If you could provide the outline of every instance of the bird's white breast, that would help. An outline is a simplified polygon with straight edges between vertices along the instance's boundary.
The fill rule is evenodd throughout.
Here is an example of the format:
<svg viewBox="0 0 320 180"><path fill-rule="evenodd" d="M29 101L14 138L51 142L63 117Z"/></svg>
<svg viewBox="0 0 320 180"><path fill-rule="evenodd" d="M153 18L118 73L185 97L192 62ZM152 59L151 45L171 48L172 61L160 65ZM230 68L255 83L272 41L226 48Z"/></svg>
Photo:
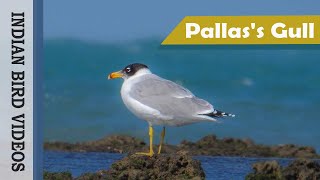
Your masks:
<svg viewBox="0 0 320 180"><path fill-rule="evenodd" d="M135 76L137 77L132 77L128 79L126 79L122 85L121 90L121 96L124 103L129 110L135 115L139 118L147 121L151 124L162 124L160 119L164 119L158 110L154 109L143 104L138 101L132 97L130 95L131 88L135 83L140 82L141 78L140 76Z"/></svg>

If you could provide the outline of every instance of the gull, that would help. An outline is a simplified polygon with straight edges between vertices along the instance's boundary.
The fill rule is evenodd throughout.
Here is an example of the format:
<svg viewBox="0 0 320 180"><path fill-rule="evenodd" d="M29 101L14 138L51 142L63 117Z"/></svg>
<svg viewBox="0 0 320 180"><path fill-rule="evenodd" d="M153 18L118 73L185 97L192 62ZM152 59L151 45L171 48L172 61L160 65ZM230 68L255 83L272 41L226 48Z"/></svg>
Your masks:
<svg viewBox="0 0 320 180"><path fill-rule="evenodd" d="M121 89L121 97L126 107L137 117L148 122L149 126L149 144L150 148L148 153L142 152L136 154L146 155L150 157L154 155L153 146L153 125L159 125L163 126L158 150L158 154L160 154L165 134L165 126L181 126L199 122L207 121L216 122L216 118L225 117L227 116L234 117L235 115L217 110L208 102L197 97L187 89L169 80L164 79L152 73L146 65L139 63L135 63L127 66L122 70L108 74L108 79L123 78L124 80Z"/></svg>

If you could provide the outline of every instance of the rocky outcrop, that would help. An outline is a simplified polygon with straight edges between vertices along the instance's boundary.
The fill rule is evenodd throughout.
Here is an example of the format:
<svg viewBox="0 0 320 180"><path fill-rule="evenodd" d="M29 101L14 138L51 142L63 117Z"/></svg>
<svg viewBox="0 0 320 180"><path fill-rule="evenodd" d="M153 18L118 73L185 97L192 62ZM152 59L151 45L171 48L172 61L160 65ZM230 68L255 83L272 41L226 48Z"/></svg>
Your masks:
<svg viewBox="0 0 320 180"><path fill-rule="evenodd" d="M252 140L248 139L227 138L219 139L214 135L210 135L204 137L196 142L183 141L179 146L180 150L181 149L189 150L190 154L197 155L223 156L232 156L255 157L286 157L309 158L315 158L319 157L314 148L306 146L299 146L290 144L286 145L267 146L265 145L255 144Z"/></svg>
<svg viewBox="0 0 320 180"><path fill-rule="evenodd" d="M282 171L283 176L285 179L289 179L308 180L306 179L315 180L319 180L320 178L320 164L314 161L310 160L302 159L304 160L297 160L292 163Z"/></svg>
<svg viewBox="0 0 320 180"><path fill-rule="evenodd" d="M45 171L43 174L43 179L46 180L72 180L72 174L69 172L49 172Z"/></svg>
<svg viewBox="0 0 320 180"><path fill-rule="evenodd" d="M317 155L316 151L313 147L303 146L298 146L291 144L285 144L287 145L284 145L272 146L270 150L278 154L279 157L289 157L306 158L315 158L320 157L319 155Z"/></svg>
<svg viewBox="0 0 320 180"><path fill-rule="evenodd" d="M126 157L121 160L114 163L109 170L105 172L105 177L109 177L106 179L139 179L143 180L156 179L200 179L204 179L205 175L199 161L193 159L184 152L178 152L177 154L167 155L157 155L151 158L146 156L132 155Z"/></svg>
<svg viewBox="0 0 320 180"><path fill-rule="evenodd" d="M252 169L253 167L253 173L251 173L246 176L246 180L319 180L320 178L320 164L315 161L304 159L300 159L293 161L289 166L285 167L281 167L276 161L272 161L260 162L253 164Z"/></svg>
<svg viewBox="0 0 320 180"><path fill-rule="evenodd" d="M246 176L246 180L282 180L281 168L277 161L267 161L265 162L261 162L253 164L252 167L254 172L249 174Z"/></svg>
<svg viewBox="0 0 320 180"><path fill-rule="evenodd" d="M205 175L200 163L200 161L194 159L185 152L181 152L183 151L177 153L168 155L156 155L152 157L137 155L130 155L112 164L110 169L106 170L101 170L95 173L86 173L74 179L77 180L128 180L154 180L159 179L164 180L181 179L181 180L185 179L200 180L205 179ZM70 176L63 176L67 173L63 172L64 173L51 173L49 176L47 172L43 180L47 180L62 179L59 177L66 177L66 180L70 179Z"/></svg>
<svg viewBox="0 0 320 180"><path fill-rule="evenodd" d="M146 143L141 140L138 139L130 136L120 135L111 135L95 141L91 141L79 143L54 142L48 142L44 143L44 149L47 150L60 151L81 152L100 152L121 153L127 153L131 152L144 150L146 147Z"/></svg>
<svg viewBox="0 0 320 180"><path fill-rule="evenodd" d="M188 150L191 154L196 155L201 155L224 156L234 156L257 157L265 157L276 156L277 154L273 152L266 146L258 145L254 144L252 140L246 139L244 140L232 138L228 138L218 139L215 135L210 135L204 137L196 142L182 141L179 148Z"/></svg>
<svg viewBox="0 0 320 180"><path fill-rule="evenodd" d="M287 157L310 158L319 158L314 148L305 146L298 146L290 144L286 145L267 146L265 145L255 144L252 140L248 139L225 138L221 139L218 138L214 135L208 135L195 142L186 141L186 139L176 146L165 144L162 153L174 153L181 150L188 151L192 155L226 156L260 157ZM96 152L124 153L128 153L148 150L148 145L143 141L133 137L127 136L113 135L115 136L108 136L99 140L73 144L62 142L48 142L44 144L44 150L66 151L87 152L93 151Z"/></svg>

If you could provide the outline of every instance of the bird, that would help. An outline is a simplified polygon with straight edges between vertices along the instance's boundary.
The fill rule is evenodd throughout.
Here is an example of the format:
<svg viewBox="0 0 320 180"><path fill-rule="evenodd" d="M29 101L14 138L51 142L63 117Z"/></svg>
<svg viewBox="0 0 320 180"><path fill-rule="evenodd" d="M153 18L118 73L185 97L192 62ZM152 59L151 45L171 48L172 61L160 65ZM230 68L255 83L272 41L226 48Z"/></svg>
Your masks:
<svg viewBox="0 0 320 180"><path fill-rule="evenodd" d="M165 126L181 126L199 122L207 121L216 122L217 118L226 117L234 117L236 115L217 110L208 102L195 96L191 91L172 81L162 78L151 72L148 66L140 63L134 63L129 65L128 65L123 69L119 71L113 72L108 75L108 79L122 78L125 81L123 81L120 93L124 104L133 114L139 118L148 122L149 128L149 152L138 152L137 154L150 156L151 157L155 154L153 150L153 139L154 131L153 126L158 125L163 126L161 133L160 141L158 149L158 153L160 155L166 131Z"/></svg>

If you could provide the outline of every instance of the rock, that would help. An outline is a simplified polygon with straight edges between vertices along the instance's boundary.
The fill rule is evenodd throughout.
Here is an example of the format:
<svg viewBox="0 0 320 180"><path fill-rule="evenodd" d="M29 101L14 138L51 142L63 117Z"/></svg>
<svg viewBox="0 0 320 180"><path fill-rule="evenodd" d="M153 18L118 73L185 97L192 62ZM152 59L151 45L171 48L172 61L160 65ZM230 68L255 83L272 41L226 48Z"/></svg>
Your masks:
<svg viewBox="0 0 320 180"><path fill-rule="evenodd" d="M167 155L156 155L152 157L137 155L130 155L112 164L111 169L107 170L100 171L96 173L86 173L75 179L80 180L102 180L106 179L110 180L127 179L138 180L161 179L189 179L198 180L205 179L205 175L203 170L198 160L194 160L185 152L178 152L177 154Z"/></svg>
<svg viewBox="0 0 320 180"><path fill-rule="evenodd" d="M253 165L253 169L254 169L256 173L269 174L279 174L281 172L281 168L277 161L266 161L268 162L256 163Z"/></svg>
<svg viewBox="0 0 320 180"><path fill-rule="evenodd" d="M110 152L122 153L126 152L126 153L135 151L136 150L142 150L146 143L141 140L138 139L130 136L126 136L112 135L113 136L108 136L99 140L95 141L91 141L86 143L82 143L86 151L96 151L103 152L106 148Z"/></svg>
<svg viewBox="0 0 320 180"><path fill-rule="evenodd" d="M286 179L308 180L319 180L320 178L320 164L314 161L305 159L298 159L300 160L296 160L293 162L286 168L282 171L283 177Z"/></svg>
<svg viewBox="0 0 320 180"><path fill-rule="evenodd" d="M291 144L285 144L287 145L282 145L274 146L270 149L275 152L281 157L289 157L306 158L312 158L317 157L317 155L315 149L311 147L303 146L298 146Z"/></svg>
<svg viewBox="0 0 320 180"><path fill-rule="evenodd" d="M178 146L180 150L183 149L189 151L193 155L200 155L223 156L232 156L255 157L288 157L311 158L318 158L319 156L316 152L314 148L305 146L297 146L292 144L275 146L270 146L255 144L252 140L248 139L227 138L219 139L214 135L210 135L202 138L196 142L190 142L185 140L181 142Z"/></svg>
<svg viewBox="0 0 320 180"><path fill-rule="evenodd" d="M280 180L282 179L281 172L281 168L279 164L275 161L268 161L264 162L261 162L253 164L252 169L253 167L254 172L246 176L246 180Z"/></svg>
<svg viewBox="0 0 320 180"><path fill-rule="evenodd" d="M230 138L218 139L215 135L210 135L204 137L196 142L192 142L184 141L179 145L179 149L184 149L190 151L191 154L196 155L201 155L224 156L236 156L257 157L270 157L274 155L270 148L266 146L258 145L254 144L252 140L247 139L243 140L234 138Z"/></svg>
<svg viewBox="0 0 320 180"><path fill-rule="evenodd" d="M120 135L111 135L95 141L91 141L79 143L73 143L75 144L70 143L58 142L48 142L44 143L44 150L62 151L83 152L100 152L121 153L125 153L144 150L146 147L146 143L141 140L138 139L130 136Z"/></svg>
<svg viewBox="0 0 320 180"><path fill-rule="evenodd" d="M46 180L72 180L72 174L69 172L50 172L44 171L43 175L43 179Z"/></svg>
<svg viewBox="0 0 320 180"><path fill-rule="evenodd" d="M78 177L73 180L107 180L107 177L105 176L106 172L106 170L101 170L95 173L85 173Z"/></svg>
<svg viewBox="0 0 320 180"><path fill-rule="evenodd" d="M316 180L320 179L320 164L315 161L303 159L297 159L299 160L294 160L290 165L284 168L281 167L276 161L272 161L260 162L253 164L252 168L254 172L249 174L246 176L246 180L254 180L258 179L265 180Z"/></svg>
<svg viewBox="0 0 320 180"><path fill-rule="evenodd" d="M192 142L184 140L176 146L174 145L163 144L162 153L174 153L181 150L190 151L188 152L192 155L227 156L257 157L287 157L310 158L319 158L314 148L305 146L298 146L290 144L284 145L270 146L255 144L252 140L248 139L226 138L220 139L213 135L208 135L195 142ZM79 143L51 142L47 142L43 145L45 150L63 151L84 152L99 152L122 153L126 153L142 151L147 151L149 147L145 142L133 137L121 135L114 135L112 136L108 136L99 140ZM157 145L155 145L153 149L157 149Z"/></svg>
<svg viewBox="0 0 320 180"><path fill-rule="evenodd" d="M255 145L253 141L251 139L247 138L245 139L243 139L243 141L246 145L247 147L251 147Z"/></svg>

